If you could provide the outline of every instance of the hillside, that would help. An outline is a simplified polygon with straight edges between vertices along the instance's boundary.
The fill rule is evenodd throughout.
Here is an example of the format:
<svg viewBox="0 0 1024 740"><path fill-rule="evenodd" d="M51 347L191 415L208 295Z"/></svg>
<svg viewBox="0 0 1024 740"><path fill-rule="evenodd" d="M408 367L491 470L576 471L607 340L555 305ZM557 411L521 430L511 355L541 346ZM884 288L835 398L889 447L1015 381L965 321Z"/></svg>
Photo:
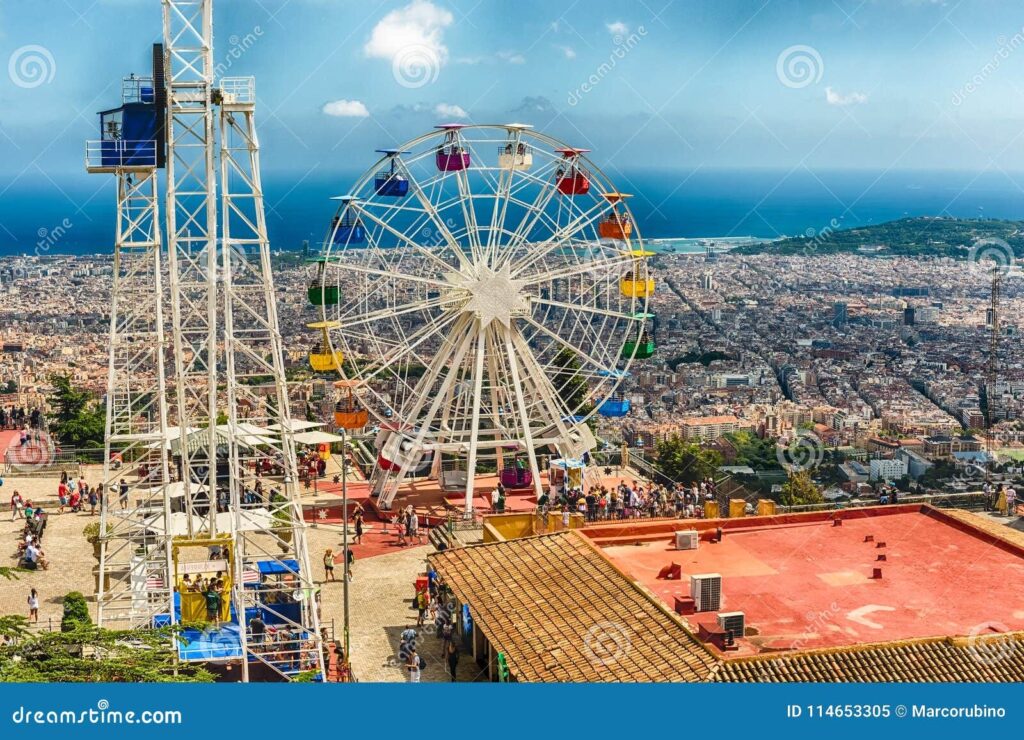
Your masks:
<svg viewBox="0 0 1024 740"><path fill-rule="evenodd" d="M1004 240L1011 246L1017 256L1024 256L1024 222L989 219L968 219L937 217L914 217L873 225L841 230L825 231L815 236L794 237L772 242L732 249L733 254L751 254L768 252L786 255L849 253L860 253L879 256L929 256L962 259L967 257L971 247L978 239L995 238Z"/></svg>

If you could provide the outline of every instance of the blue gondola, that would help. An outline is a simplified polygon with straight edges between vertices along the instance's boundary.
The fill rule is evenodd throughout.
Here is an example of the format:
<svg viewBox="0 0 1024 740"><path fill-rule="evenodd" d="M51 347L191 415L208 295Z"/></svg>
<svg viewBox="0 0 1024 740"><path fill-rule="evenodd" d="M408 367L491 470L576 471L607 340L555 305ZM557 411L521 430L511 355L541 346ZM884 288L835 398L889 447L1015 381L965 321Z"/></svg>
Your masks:
<svg viewBox="0 0 1024 740"><path fill-rule="evenodd" d="M375 192L379 195L387 197L403 197L407 195L409 190L409 180L396 170L396 156L407 152L394 149L375 150L385 155L390 159L389 167L378 172L375 177Z"/></svg>
<svg viewBox="0 0 1024 740"><path fill-rule="evenodd" d="M617 395L602 402L598 408L598 412L603 416L608 417L624 417L629 413L631 406L631 402L620 395Z"/></svg>
<svg viewBox="0 0 1024 740"><path fill-rule="evenodd" d="M364 225L355 213L351 205L356 199L352 196L342 196L334 199L341 200L343 204L341 215L335 217L332 221L331 231L333 235L331 240L334 245L343 245L360 244L366 242L366 231Z"/></svg>
<svg viewBox="0 0 1024 740"><path fill-rule="evenodd" d="M625 416L629 413L631 406L630 401L620 392L615 392L598 406L598 413L603 416L608 417L621 417ZM620 382L631 375L626 371L619 370L602 370L597 373L601 376L614 378Z"/></svg>

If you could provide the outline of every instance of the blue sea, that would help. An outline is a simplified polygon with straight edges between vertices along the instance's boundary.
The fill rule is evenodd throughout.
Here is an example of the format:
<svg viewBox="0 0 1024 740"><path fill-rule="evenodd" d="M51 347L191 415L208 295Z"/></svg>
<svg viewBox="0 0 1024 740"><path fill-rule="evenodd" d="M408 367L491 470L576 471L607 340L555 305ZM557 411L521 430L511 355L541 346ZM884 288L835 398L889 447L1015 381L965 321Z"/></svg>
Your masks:
<svg viewBox="0 0 1024 740"><path fill-rule="evenodd" d="M1024 197L1006 174L945 171L843 171L727 170L694 171L642 170L610 173L619 189L636 194L630 203L645 239L736 237L778 238L883 222L907 216L940 215L1024 220ZM20 178L0 198L0 254L34 253L86 253L110 251L114 235L114 178L69 173L64 179ZM328 197L347 192L358 172L339 172L329 177L303 179L298 175L269 171L264 177L271 240L276 249L300 249L305 239L315 246L323 237L336 206ZM692 244L679 252L701 249Z"/></svg>

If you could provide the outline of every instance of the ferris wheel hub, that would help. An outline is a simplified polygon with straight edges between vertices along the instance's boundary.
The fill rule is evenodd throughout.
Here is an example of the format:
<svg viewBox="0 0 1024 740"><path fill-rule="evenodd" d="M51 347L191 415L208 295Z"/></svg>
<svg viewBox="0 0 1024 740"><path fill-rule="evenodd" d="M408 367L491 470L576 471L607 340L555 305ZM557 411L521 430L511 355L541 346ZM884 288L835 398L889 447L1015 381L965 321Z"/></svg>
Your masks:
<svg viewBox="0 0 1024 740"><path fill-rule="evenodd" d="M463 311L474 315L479 319L481 328L486 328L494 321L498 321L508 329L514 317L528 314L530 310L529 296L523 292L525 281L514 279L511 273L511 267L507 264L496 270L486 264L475 265L469 276L461 274L456 276L457 286L465 291L468 297Z"/></svg>

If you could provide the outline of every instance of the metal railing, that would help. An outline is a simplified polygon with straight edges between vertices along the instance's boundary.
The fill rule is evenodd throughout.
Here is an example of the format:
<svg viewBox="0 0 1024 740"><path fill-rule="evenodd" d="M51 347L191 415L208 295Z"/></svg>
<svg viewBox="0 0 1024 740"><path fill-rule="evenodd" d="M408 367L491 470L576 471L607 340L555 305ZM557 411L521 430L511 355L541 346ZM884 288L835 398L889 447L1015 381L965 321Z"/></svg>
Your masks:
<svg viewBox="0 0 1024 740"><path fill-rule="evenodd" d="M231 105L234 104L251 104L255 103L255 78L251 76L246 77L226 77L221 79L219 87L222 95L223 104Z"/></svg>
<svg viewBox="0 0 1024 740"><path fill-rule="evenodd" d="M977 492L920 494L898 494L896 504L927 504L939 508L958 508L972 510L979 510L988 509L989 499L982 491ZM834 511L855 508L861 508L881 505L878 499L871 500L839 501L820 504L793 506L778 505L776 510L780 513L793 513L823 511Z"/></svg>
<svg viewBox="0 0 1024 740"><path fill-rule="evenodd" d="M86 141L85 154L85 164L87 169L126 167L143 168L156 166L157 162L156 142L152 140L101 139Z"/></svg>

